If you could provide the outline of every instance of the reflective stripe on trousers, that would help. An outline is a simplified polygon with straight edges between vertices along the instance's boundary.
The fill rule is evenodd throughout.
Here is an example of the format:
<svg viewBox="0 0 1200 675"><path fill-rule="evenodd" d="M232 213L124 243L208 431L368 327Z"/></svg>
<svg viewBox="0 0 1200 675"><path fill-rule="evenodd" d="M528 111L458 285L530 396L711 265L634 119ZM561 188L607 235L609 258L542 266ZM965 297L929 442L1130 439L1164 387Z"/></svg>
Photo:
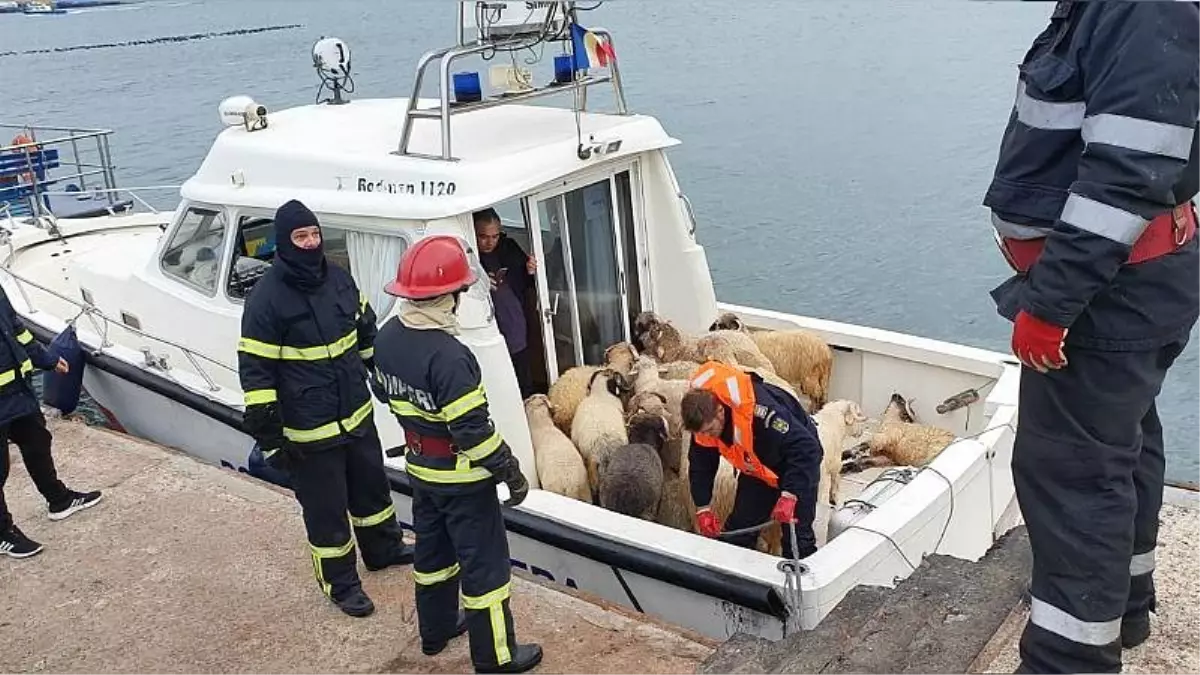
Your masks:
<svg viewBox="0 0 1200 675"><path fill-rule="evenodd" d="M464 609L468 610L487 611L489 616L494 645L496 661L497 665L503 665L511 661L511 654L508 644L503 602L510 597L511 589L511 581L494 590L481 596L472 596L462 595Z"/></svg>
<svg viewBox="0 0 1200 675"><path fill-rule="evenodd" d="M355 546L353 538L344 545L339 547L322 547L309 544L311 551L315 576L322 591L327 596L331 597L332 585L326 580L323 570L323 560L335 560L353 554Z"/></svg>

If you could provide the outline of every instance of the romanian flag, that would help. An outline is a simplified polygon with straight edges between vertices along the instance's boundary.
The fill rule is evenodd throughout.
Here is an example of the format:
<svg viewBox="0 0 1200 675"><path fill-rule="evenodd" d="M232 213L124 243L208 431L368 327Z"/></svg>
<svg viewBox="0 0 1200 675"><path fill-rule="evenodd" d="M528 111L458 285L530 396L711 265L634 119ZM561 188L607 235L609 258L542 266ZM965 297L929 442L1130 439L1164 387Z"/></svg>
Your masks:
<svg viewBox="0 0 1200 675"><path fill-rule="evenodd" d="M575 70L602 67L607 67L611 61L615 61L615 53L610 42L605 38L582 27L577 24L571 23L571 29Z"/></svg>

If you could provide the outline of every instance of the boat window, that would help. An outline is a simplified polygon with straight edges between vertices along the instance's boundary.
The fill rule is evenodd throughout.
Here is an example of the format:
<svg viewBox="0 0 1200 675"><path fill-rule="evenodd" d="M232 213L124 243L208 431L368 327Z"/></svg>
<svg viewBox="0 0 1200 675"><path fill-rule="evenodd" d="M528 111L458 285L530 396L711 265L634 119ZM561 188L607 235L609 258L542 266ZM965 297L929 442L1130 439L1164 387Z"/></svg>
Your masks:
<svg viewBox="0 0 1200 675"><path fill-rule="evenodd" d="M321 226L323 247L328 261L350 273L356 284L366 296L380 321L391 311L396 299L385 293L382 288L395 274L399 258L407 247L407 241L400 236L379 234L347 229L322 222ZM275 254L274 223L272 217L244 216L239 219L239 233L228 287L229 297L241 300L270 266Z"/></svg>
<svg viewBox="0 0 1200 675"><path fill-rule="evenodd" d="M165 249L161 261L161 267L166 274L211 295L215 294L219 272L223 257L226 226L225 217L220 211L208 208L192 207L187 210Z"/></svg>

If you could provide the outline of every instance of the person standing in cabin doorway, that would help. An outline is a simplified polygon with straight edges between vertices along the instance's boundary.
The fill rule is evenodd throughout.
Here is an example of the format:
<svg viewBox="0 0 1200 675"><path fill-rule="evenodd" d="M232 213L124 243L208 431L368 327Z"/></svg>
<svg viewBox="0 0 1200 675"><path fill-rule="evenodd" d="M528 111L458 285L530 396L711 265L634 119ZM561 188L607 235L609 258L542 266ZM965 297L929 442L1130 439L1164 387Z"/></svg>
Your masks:
<svg viewBox="0 0 1200 675"><path fill-rule="evenodd" d="M480 261L490 278L492 298L499 330L505 338L523 399L533 394L530 354L528 347L526 315L530 311L529 290L535 287L537 259L523 251L518 243L504 235L501 230L501 218L492 207L473 214L476 239Z"/></svg>
<svg viewBox="0 0 1200 675"><path fill-rule="evenodd" d="M1060 2L1019 66L1017 97L1001 142L994 178L984 198L1002 252L1015 274L991 292L999 313L1013 323L1011 347L1021 363L1019 409L1012 464L1017 499L1028 529L1033 558L1030 616L1020 641L1021 673L1121 672L1122 650L1146 641L1156 600L1153 576L1165 467L1163 427L1154 404L1167 373L1184 348L1200 313L1200 253L1195 236L1200 98L1200 5L1195 2Z"/></svg>
<svg viewBox="0 0 1200 675"><path fill-rule="evenodd" d="M373 419L373 401L367 383L376 331L375 313L346 270L325 260L319 221L302 202L292 199L277 210L274 221L276 254L272 267L253 288L245 300L238 351L239 376L245 399L244 428L262 447L268 462L291 475L293 489L302 508L316 579L322 592L346 614L357 617L370 616L375 607L360 585L355 547L356 539L368 571L412 563L413 547L403 542L384 467L382 450Z"/></svg>
<svg viewBox="0 0 1200 675"><path fill-rule="evenodd" d="M388 294L402 298L400 313L383 324L376 341L375 395L394 412L405 433L405 465L413 489L412 514L417 537L414 570L416 606L422 652L430 656L441 652L452 638L469 629L470 654L477 673L521 673L534 667L543 659L540 645L517 643L510 607L511 567L506 529L495 485L504 481L511 495L506 504L515 506L525 499L529 488L518 461L492 421L478 361L468 347L455 337L459 332L456 312L461 294L478 280L457 237L439 235L422 238L402 254L396 279L384 288ZM466 621L458 614L459 579Z"/></svg>
<svg viewBox="0 0 1200 675"><path fill-rule="evenodd" d="M17 316L5 292L0 288L0 406L0 554L15 558L27 558L40 553L44 546L25 535L14 522L2 492L10 471L9 441L18 446L26 469L38 490L48 504L48 515L51 520L60 520L99 502L102 496L99 490L83 493L68 489L58 477L52 454L52 436L48 430L30 379L30 373L35 368L67 373L69 365L61 357L56 359L41 346Z"/></svg>

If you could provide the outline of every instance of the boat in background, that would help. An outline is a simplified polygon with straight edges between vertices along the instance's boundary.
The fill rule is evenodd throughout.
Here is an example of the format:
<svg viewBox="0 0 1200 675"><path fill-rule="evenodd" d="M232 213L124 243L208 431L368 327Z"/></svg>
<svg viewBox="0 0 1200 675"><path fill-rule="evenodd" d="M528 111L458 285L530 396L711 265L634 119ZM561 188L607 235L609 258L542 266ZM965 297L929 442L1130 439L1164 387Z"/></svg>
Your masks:
<svg viewBox="0 0 1200 675"><path fill-rule="evenodd" d="M497 328L487 284L476 284L460 299L460 338L479 359L492 416L534 486L523 505L503 510L514 566L721 640L740 631L776 640L790 631L814 628L855 585L893 585L931 552L975 560L1019 520L1009 466L1016 418L1019 371L1015 360L1005 354L864 326L718 302L690 203L677 181L666 151L680 143L654 118L627 108L612 33L579 22L591 9L568 1L539 4L461 1L458 41L421 57L409 97L346 100L350 73L314 57L317 73L331 95L319 103L272 111L245 94L225 99L217 109L224 124L203 161L182 187L173 213L158 212L135 192L117 187L106 130L29 130L31 139L0 148L0 280L22 321L45 343L72 324L89 351L83 386L120 428L210 462L244 470L255 442L242 431L236 349L244 296L272 263L273 211L291 197L305 202L321 220L329 260L349 270L383 322L397 313L396 301L382 291L404 249L423 237L445 233L460 239L478 266L471 213L493 206L503 217L505 233L538 258L535 311L528 316L535 383L542 391L572 366L601 363L607 345L633 340L634 317L651 310L690 334L704 333L720 312L733 311L753 330L807 328L835 349L830 398L850 398L877 415L898 389L912 402L917 419L952 432L957 438L929 464L906 473L901 488L879 491L868 513L795 567L775 556L615 513L539 489L530 434L506 343ZM411 523L411 486L403 469L403 435L392 413L377 401L374 414L399 516ZM545 43L564 47L541 84L526 67L493 65L485 78L455 63L475 55L522 50ZM601 113L587 107L599 87L611 88L614 111ZM842 498L852 500L872 477L844 477ZM420 97L428 72L439 78L437 98ZM556 94L572 101L564 107L531 103ZM818 504L818 519L829 519L829 508Z"/></svg>

